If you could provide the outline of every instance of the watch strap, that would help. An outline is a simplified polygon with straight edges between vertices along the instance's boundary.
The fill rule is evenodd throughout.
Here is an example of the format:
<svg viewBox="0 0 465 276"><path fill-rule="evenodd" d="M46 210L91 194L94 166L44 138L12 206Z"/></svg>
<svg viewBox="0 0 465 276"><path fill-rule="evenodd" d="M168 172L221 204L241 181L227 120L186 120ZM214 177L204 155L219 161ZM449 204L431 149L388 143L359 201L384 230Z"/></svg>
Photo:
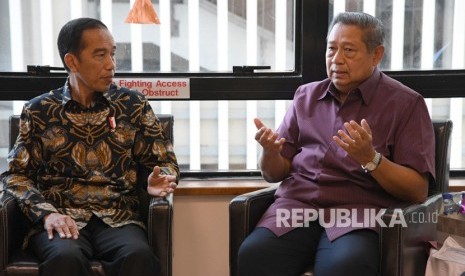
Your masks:
<svg viewBox="0 0 465 276"><path fill-rule="evenodd" d="M375 151L375 155L372 161L371 161L365 165L361 165L362 168L366 173L374 171L379 165L381 163L382 155L378 152Z"/></svg>

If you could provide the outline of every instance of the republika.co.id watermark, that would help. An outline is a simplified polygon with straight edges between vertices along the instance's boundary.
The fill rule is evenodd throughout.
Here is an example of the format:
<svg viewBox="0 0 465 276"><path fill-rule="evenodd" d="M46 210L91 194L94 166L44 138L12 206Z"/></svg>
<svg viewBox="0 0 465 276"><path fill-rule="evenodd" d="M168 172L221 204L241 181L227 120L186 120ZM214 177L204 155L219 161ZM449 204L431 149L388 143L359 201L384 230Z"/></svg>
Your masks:
<svg viewBox="0 0 465 276"><path fill-rule="evenodd" d="M403 227L407 227L407 223L437 223L438 212L426 213L414 212L410 213L407 221L401 208L394 209L388 222L382 219L386 209L380 209L368 208L364 209L362 214L356 209L334 208L326 209L294 208L292 209L276 209L276 227L308 227L311 222L318 221L321 226L325 228L334 227L351 227L358 228L387 227L392 227L399 225Z"/></svg>

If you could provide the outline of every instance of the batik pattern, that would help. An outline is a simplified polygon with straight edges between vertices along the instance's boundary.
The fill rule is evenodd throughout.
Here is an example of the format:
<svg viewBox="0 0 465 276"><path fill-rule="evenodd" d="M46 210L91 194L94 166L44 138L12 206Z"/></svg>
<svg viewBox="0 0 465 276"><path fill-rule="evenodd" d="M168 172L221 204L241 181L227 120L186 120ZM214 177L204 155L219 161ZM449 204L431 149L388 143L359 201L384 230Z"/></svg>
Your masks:
<svg viewBox="0 0 465 276"><path fill-rule="evenodd" d="M137 174L142 170L149 172L157 165L161 167L162 174L179 175L179 170L171 141L165 136L162 126L144 96L140 93L112 85L108 92L100 94L92 108L85 108L71 98L68 83L64 87L39 96L25 104L21 115L19 136L8 158L9 168L1 177L5 190L15 196L23 213L33 222L38 222L46 215L52 212L67 214L76 220L79 229L85 226L93 213L111 226L116 227L131 223L143 226L138 214L138 204L137 189L141 182ZM110 119L114 119L115 124L110 124Z"/></svg>

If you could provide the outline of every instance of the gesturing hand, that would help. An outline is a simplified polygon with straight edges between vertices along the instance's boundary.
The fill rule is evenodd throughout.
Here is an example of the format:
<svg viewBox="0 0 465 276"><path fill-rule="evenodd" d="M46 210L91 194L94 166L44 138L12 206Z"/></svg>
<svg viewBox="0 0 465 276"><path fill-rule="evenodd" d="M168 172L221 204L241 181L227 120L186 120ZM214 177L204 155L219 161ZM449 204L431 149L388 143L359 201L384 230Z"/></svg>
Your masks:
<svg viewBox="0 0 465 276"><path fill-rule="evenodd" d="M361 164L365 164L369 162L373 159L375 155L375 151L372 144L372 132L366 120L362 119L360 125L352 120L343 124L346 130L347 131L338 130L338 136L333 136L333 140L343 149L347 152L350 157L355 160Z"/></svg>
<svg viewBox="0 0 465 276"><path fill-rule="evenodd" d="M52 213L44 217L44 227L47 231L49 239L52 240L53 238L53 232L54 230L59 234L60 238L68 238L78 239L79 234L75 220L70 217L70 216L57 213Z"/></svg>
<svg viewBox="0 0 465 276"><path fill-rule="evenodd" d="M162 197L172 193L177 186L176 181L176 177L171 175L161 175L160 173L161 171L159 166L155 166L151 174L149 175L148 180L147 191L150 195L154 196L158 196Z"/></svg>
<svg viewBox="0 0 465 276"><path fill-rule="evenodd" d="M258 131L256 132L255 139L263 148L264 152L273 153L280 153L285 142L285 138L281 138L277 141L278 135L278 133L273 131L273 130L265 126L261 120L255 117L254 122Z"/></svg>

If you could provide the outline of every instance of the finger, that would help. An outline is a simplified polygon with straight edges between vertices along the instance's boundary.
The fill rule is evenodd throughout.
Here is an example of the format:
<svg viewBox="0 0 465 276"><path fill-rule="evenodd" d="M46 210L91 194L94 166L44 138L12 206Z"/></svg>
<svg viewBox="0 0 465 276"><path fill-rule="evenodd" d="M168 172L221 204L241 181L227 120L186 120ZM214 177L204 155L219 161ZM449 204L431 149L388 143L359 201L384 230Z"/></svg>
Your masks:
<svg viewBox="0 0 465 276"><path fill-rule="evenodd" d="M77 226L73 220L73 225L70 226L69 229L73 239L78 239L79 235L79 230L78 232Z"/></svg>
<svg viewBox="0 0 465 276"><path fill-rule="evenodd" d="M280 138L277 142L279 145L283 145L286 141L286 139L285 138Z"/></svg>
<svg viewBox="0 0 465 276"><path fill-rule="evenodd" d="M255 137L254 137L256 141L259 141L263 135L263 133L265 129L263 128L262 128L256 132Z"/></svg>
<svg viewBox="0 0 465 276"><path fill-rule="evenodd" d="M372 135L372 132L370 127L367 121L365 120L367 119L362 119L361 124L362 128L366 131L368 135Z"/></svg>
<svg viewBox="0 0 465 276"><path fill-rule="evenodd" d="M71 233L73 237L73 239L77 239L79 235L79 231L76 223L75 220L69 217L68 220L68 226Z"/></svg>
<svg viewBox="0 0 465 276"><path fill-rule="evenodd" d="M269 129L262 128L265 130L261 133L261 134L258 140L257 141L261 144L265 143L269 141L269 137L273 134L271 134L271 130Z"/></svg>
<svg viewBox="0 0 465 276"><path fill-rule="evenodd" d="M270 138L273 134L272 130L268 128L264 128L264 129L263 133L261 137L265 140L269 140Z"/></svg>
<svg viewBox="0 0 465 276"><path fill-rule="evenodd" d="M62 227L63 234L64 234L66 238L72 238L72 235L68 225L66 225Z"/></svg>
<svg viewBox="0 0 465 276"><path fill-rule="evenodd" d="M258 118L255 118L254 121L254 123L257 129L261 129L261 128L265 127L265 126L262 121Z"/></svg>
<svg viewBox="0 0 465 276"><path fill-rule="evenodd" d="M66 238L77 238L77 232L76 234L77 228L77 227L74 220L71 217L67 216L64 219L65 224L62 228L64 233L66 236Z"/></svg>
<svg viewBox="0 0 465 276"><path fill-rule="evenodd" d="M355 141L345 132L341 130L340 131L339 129L338 134L340 138L345 144L349 145L354 143Z"/></svg>
<svg viewBox="0 0 465 276"><path fill-rule="evenodd" d="M347 150L349 146L348 144L343 141L337 136L333 136L333 140L342 148Z"/></svg>
<svg viewBox="0 0 465 276"><path fill-rule="evenodd" d="M263 142L270 144L270 143L275 144L278 138L279 134L277 132L273 132L271 129L267 129L267 130L263 136Z"/></svg>
<svg viewBox="0 0 465 276"><path fill-rule="evenodd" d="M178 186L177 185L175 182L171 182L169 185L170 188L174 189Z"/></svg>
<svg viewBox="0 0 465 276"><path fill-rule="evenodd" d="M344 126L346 130L349 135L349 137L353 140L360 139L361 137L356 128L357 127L357 123L354 121L350 121L350 123L344 123Z"/></svg>
<svg viewBox="0 0 465 276"><path fill-rule="evenodd" d="M47 230L49 240L52 240L53 238L53 229L52 227L48 227Z"/></svg>
<svg viewBox="0 0 465 276"><path fill-rule="evenodd" d="M269 133L269 130L263 127L264 128L262 128L258 131L257 132L255 136L255 140L259 143L261 144L265 141L263 140L266 139L267 135L267 130Z"/></svg>
<svg viewBox="0 0 465 276"><path fill-rule="evenodd" d="M371 130L369 134L367 130L367 129L363 127L364 121L366 124L366 120L362 120L360 125L355 122L356 121L351 121L350 123L353 128L358 134L362 139L367 138L370 134L371 136ZM369 125L368 128L369 130Z"/></svg>
<svg viewBox="0 0 465 276"><path fill-rule="evenodd" d="M166 175L165 177L168 182L176 182L176 176L170 175Z"/></svg>
<svg viewBox="0 0 465 276"><path fill-rule="evenodd" d="M65 238L66 236L64 228L68 228L67 227L65 223L65 222L60 220L60 221L55 222L54 227L57 233L59 234L60 238Z"/></svg>
<svg viewBox="0 0 465 276"><path fill-rule="evenodd" d="M64 233L63 229L60 227L56 227L55 230L59 235L60 238L65 238L66 236Z"/></svg>
<svg viewBox="0 0 465 276"><path fill-rule="evenodd" d="M277 132L273 132L270 138L270 140L275 141L277 141L279 134Z"/></svg>

